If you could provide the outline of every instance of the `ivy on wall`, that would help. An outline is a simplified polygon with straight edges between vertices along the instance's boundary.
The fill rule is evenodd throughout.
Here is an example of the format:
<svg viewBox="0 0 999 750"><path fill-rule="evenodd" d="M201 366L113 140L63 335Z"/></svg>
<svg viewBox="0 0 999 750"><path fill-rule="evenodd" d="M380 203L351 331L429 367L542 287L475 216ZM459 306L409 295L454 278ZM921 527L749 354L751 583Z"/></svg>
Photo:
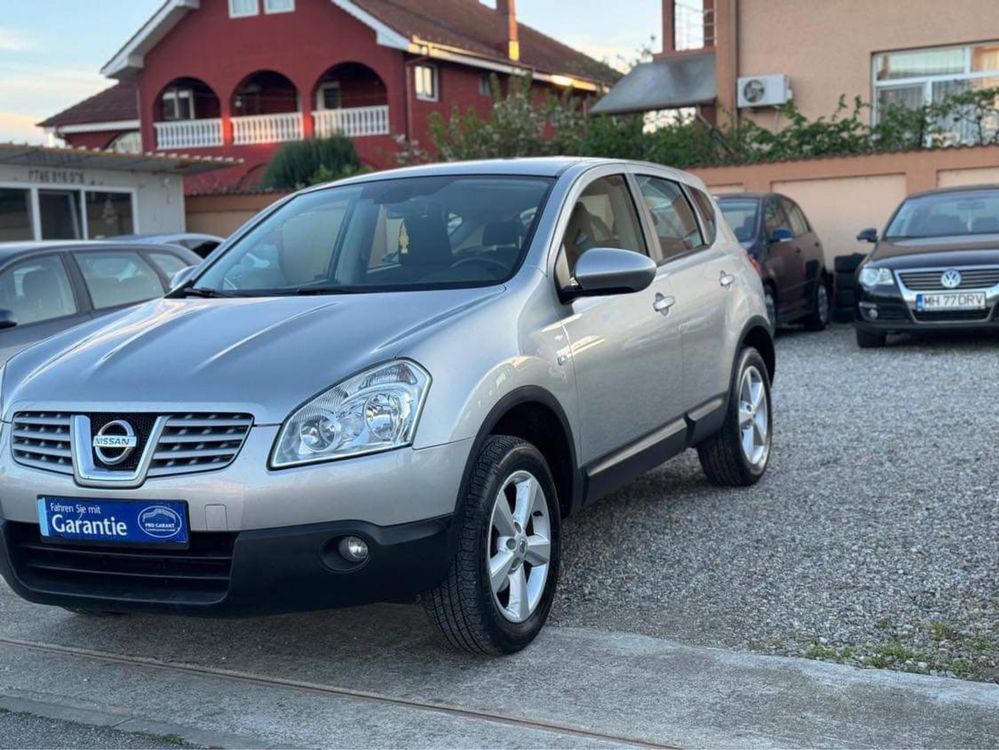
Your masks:
<svg viewBox="0 0 999 750"><path fill-rule="evenodd" d="M435 112L430 119L430 143L426 145L398 138L398 161L403 164L420 163L433 159L449 161L525 156L566 155L595 156L646 160L678 167L743 164L952 146L999 144L999 87L956 94L939 103L912 110L893 104L881 110L877 123L871 124L871 106L857 97L850 105L843 96L834 114L810 120L791 102L776 109L785 125L774 132L745 119L712 126L690 115L661 118L654 128L643 115L615 116L587 116L575 99L550 97L538 103L529 79L511 79L505 94L494 78L492 86L494 104L488 117L483 118L470 109L463 113L455 106L448 119Z"/></svg>

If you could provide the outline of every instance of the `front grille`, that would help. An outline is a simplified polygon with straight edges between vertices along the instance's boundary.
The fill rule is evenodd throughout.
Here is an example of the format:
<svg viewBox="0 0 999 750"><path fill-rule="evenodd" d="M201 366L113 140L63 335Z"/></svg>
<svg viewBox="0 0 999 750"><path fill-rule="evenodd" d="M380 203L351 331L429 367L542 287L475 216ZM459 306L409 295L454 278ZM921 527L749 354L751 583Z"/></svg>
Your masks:
<svg viewBox="0 0 999 750"><path fill-rule="evenodd" d="M253 420L251 415L239 413L184 413L165 415L146 413L131 414L100 413L86 415L90 421L92 434L96 434L102 425L117 419L126 419L134 427L138 441L136 448L124 463L106 467L93 452L90 460L94 465L111 472L131 473L136 470L145 451L153 450L145 477L158 477L215 470L225 467L235 459L249 433ZM70 475L74 474L74 459L72 444L72 426L73 414L60 412L32 412L17 412L13 418L12 450L15 461L26 466ZM147 446L154 425L161 416L165 421L156 446Z"/></svg>
<svg viewBox="0 0 999 750"><path fill-rule="evenodd" d="M932 270L904 271L899 273L902 283L909 289L915 291L948 291L978 289L989 289L999 284L999 267L993 268L983 268L955 269L960 272L962 279L961 284L955 288L949 288L944 286L941 281L941 277L946 270Z"/></svg>
<svg viewBox="0 0 999 750"><path fill-rule="evenodd" d="M11 559L20 579L30 588L47 591L71 589L74 594L115 598L176 602L207 602L220 600L228 590L236 532L193 532L188 549L93 546L44 542L35 524L8 522L8 540Z"/></svg>
<svg viewBox="0 0 999 750"><path fill-rule="evenodd" d="M72 475L73 471L71 441L71 415L67 413L49 412L19 412L14 416L12 424L12 449L15 460L22 464L36 468Z"/></svg>
<svg viewBox="0 0 999 750"><path fill-rule="evenodd" d="M912 311L917 322L983 322L988 321L991 316L991 311L987 310L956 310L952 311Z"/></svg>
<svg viewBox="0 0 999 750"><path fill-rule="evenodd" d="M147 476L152 477L217 469L228 465L237 455L250 429L252 418L244 414L185 414L170 417L166 423L154 452Z"/></svg>

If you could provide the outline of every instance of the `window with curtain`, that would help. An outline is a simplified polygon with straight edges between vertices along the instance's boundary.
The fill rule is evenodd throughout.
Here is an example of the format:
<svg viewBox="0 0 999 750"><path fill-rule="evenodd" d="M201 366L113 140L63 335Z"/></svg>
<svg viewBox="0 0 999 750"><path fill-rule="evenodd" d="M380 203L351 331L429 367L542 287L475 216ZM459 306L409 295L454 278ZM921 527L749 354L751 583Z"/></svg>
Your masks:
<svg viewBox="0 0 999 750"><path fill-rule="evenodd" d="M873 59L874 100L876 121L891 105L915 109L926 105L939 104L951 96L971 91L999 87L999 41L969 46L877 53ZM974 142L980 135L977 124L957 115L937 124L944 132L944 140L950 143ZM986 135L994 135L999 126L999 118L994 117L982 125Z"/></svg>

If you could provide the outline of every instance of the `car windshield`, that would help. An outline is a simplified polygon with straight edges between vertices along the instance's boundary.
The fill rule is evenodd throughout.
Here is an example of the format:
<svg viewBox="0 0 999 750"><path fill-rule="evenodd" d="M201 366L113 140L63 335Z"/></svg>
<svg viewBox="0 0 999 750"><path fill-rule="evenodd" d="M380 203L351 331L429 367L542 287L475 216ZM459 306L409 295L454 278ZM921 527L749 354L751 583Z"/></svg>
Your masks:
<svg viewBox="0 0 999 750"><path fill-rule="evenodd" d="M757 216L759 208L759 201L750 199L720 199L719 206L725 218L740 242L752 242L757 222Z"/></svg>
<svg viewBox="0 0 999 750"><path fill-rule="evenodd" d="M490 285L508 281L518 269L553 180L545 177L455 176L397 178L324 189L295 196L243 236L193 283L193 290L235 295L309 294L448 288Z"/></svg>
<svg viewBox="0 0 999 750"><path fill-rule="evenodd" d="M999 233L999 190L978 190L927 195L908 199L900 207L885 232L885 238L917 238Z"/></svg>

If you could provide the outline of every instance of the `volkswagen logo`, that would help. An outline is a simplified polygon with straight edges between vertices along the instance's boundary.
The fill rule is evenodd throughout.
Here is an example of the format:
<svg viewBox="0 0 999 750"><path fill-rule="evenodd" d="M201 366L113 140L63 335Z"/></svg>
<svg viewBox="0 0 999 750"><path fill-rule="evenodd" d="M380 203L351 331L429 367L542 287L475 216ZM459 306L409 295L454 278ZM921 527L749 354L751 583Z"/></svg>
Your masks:
<svg viewBox="0 0 999 750"><path fill-rule="evenodd" d="M942 286L948 289L956 289L961 285L962 277L959 271L952 269L944 272L940 279Z"/></svg>
<svg viewBox="0 0 999 750"><path fill-rule="evenodd" d="M124 462L134 450L137 444L137 438L134 429L130 423L124 420L114 420L104 425L93 438L92 445L97 458L107 466L113 466Z"/></svg>

